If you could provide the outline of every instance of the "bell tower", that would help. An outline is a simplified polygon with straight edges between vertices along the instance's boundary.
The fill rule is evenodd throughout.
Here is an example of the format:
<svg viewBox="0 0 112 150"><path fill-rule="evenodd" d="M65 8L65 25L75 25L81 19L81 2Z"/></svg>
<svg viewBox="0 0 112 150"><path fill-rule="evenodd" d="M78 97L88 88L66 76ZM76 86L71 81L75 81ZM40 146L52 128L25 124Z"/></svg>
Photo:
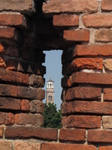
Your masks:
<svg viewBox="0 0 112 150"><path fill-rule="evenodd" d="M53 82L50 76L50 80L47 81L47 85L46 96L46 101L47 105L49 103L52 103L50 104L54 103L54 80Z"/></svg>

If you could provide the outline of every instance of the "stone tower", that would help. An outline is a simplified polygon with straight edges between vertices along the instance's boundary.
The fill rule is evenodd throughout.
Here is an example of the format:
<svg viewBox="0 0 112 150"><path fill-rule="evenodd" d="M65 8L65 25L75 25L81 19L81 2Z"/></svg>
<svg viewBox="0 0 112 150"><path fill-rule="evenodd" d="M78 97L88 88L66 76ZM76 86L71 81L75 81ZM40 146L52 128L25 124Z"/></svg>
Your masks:
<svg viewBox="0 0 112 150"><path fill-rule="evenodd" d="M47 81L47 85L46 96L46 101L47 105L49 103L52 103L50 104L54 103L54 82L51 78L50 76L50 80Z"/></svg>

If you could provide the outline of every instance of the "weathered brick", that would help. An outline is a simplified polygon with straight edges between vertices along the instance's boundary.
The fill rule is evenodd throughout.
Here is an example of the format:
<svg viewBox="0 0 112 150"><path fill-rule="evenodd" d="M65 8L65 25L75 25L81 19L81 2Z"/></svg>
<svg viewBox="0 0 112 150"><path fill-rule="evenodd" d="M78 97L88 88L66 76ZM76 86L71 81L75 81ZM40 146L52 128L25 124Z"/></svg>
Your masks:
<svg viewBox="0 0 112 150"><path fill-rule="evenodd" d="M110 88L104 88L103 92L104 94L104 101L112 101L112 89Z"/></svg>
<svg viewBox="0 0 112 150"><path fill-rule="evenodd" d="M89 113L94 114L100 114L111 115L112 113L112 103L110 102L94 102L88 101L90 102L86 101L74 101L72 102L66 103L62 103L62 114L66 114L69 113L67 114L76 113L84 113L91 114Z"/></svg>
<svg viewBox="0 0 112 150"><path fill-rule="evenodd" d="M4 53L5 49L2 43L0 43L0 53Z"/></svg>
<svg viewBox="0 0 112 150"><path fill-rule="evenodd" d="M11 125L15 123L15 118L13 114L12 113L8 113L0 112L0 124Z"/></svg>
<svg viewBox="0 0 112 150"><path fill-rule="evenodd" d="M16 59L7 59L6 62L7 70L13 70L20 71L26 73L32 73L37 75L41 75L45 74L46 70L44 66L43 67L41 63L36 63L24 61L22 60L23 61L19 61Z"/></svg>
<svg viewBox="0 0 112 150"><path fill-rule="evenodd" d="M77 150L96 150L96 147L92 145L88 145L80 144L81 145L77 144L67 144L53 143L46 143L42 144L42 150L66 150L64 149L69 150L74 150L72 149Z"/></svg>
<svg viewBox="0 0 112 150"><path fill-rule="evenodd" d="M42 76L37 76L33 74L31 74L29 78L29 84L37 87L44 87L44 82L45 82Z"/></svg>
<svg viewBox="0 0 112 150"><path fill-rule="evenodd" d="M5 97L0 97L0 109L13 110L20 110L21 105L21 101L17 99Z"/></svg>
<svg viewBox="0 0 112 150"><path fill-rule="evenodd" d="M0 68L0 81L6 81L16 83L28 84L29 82L29 75L28 74L24 74L19 72L17 72L6 70L2 68Z"/></svg>
<svg viewBox="0 0 112 150"><path fill-rule="evenodd" d="M30 102L30 112L34 112L33 113L35 112L40 113L44 112L45 106L45 104L37 100L34 100Z"/></svg>
<svg viewBox="0 0 112 150"><path fill-rule="evenodd" d="M95 41L98 42L112 42L112 30L110 29L98 29L100 30L96 31L95 36Z"/></svg>
<svg viewBox="0 0 112 150"><path fill-rule="evenodd" d="M27 100L22 99L21 104L21 110L24 111L29 111L29 107L30 109L29 105L29 101Z"/></svg>
<svg viewBox="0 0 112 150"><path fill-rule="evenodd" d="M0 95L3 96L11 96L15 97L24 98L34 99L43 100L45 96L45 91L40 88L35 88L22 86L18 86L3 84L1 84L0 87Z"/></svg>
<svg viewBox="0 0 112 150"><path fill-rule="evenodd" d="M103 70L103 58L77 58L75 59L70 63L64 65L63 70L63 74L70 74L76 71L76 70L87 69L92 69Z"/></svg>
<svg viewBox="0 0 112 150"><path fill-rule="evenodd" d="M85 26L88 27L111 27L112 25L112 20L111 22L112 18L112 14L94 14L90 15L87 15L83 16L82 20Z"/></svg>
<svg viewBox="0 0 112 150"><path fill-rule="evenodd" d="M84 142L85 140L86 134L86 130L82 129L62 129L61 128L59 137L60 141L77 141Z"/></svg>
<svg viewBox="0 0 112 150"><path fill-rule="evenodd" d="M106 128L104 129L108 128L112 128L112 116L103 116L102 118L103 128Z"/></svg>
<svg viewBox="0 0 112 150"><path fill-rule="evenodd" d="M99 116L95 116L81 115L71 115L67 117L62 117L61 122L63 126L63 127L68 128L73 128L71 127L80 128L85 128L83 129L88 128L92 128L90 129L96 128L100 128L101 126L101 117Z"/></svg>
<svg viewBox="0 0 112 150"><path fill-rule="evenodd" d="M27 14L31 13L35 11L34 6L34 1L32 0L22 0L21 2L18 0L14 0L8 1L0 0L0 11L6 10L6 11L10 10L9 11L13 10L11 11L18 11L23 13L27 13Z"/></svg>
<svg viewBox="0 0 112 150"><path fill-rule="evenodd" d="M0 138L3 138L4 132L4 128L6 127L1 126L0 129Z"/></svg>
<svg viewBox="0 0 112 150"><path fill-rule="evenodd" d="M112 146L101 146L100 145L99 150L111 150L112 148Z"/></svg>
<svg viewBox="0 0 112 150"><path fill-rule="evenodd" d="M5 49L5 55L7 55L13 57L19 57L19 51L16 47L12 46L7 46Z"/></svg>
<svg viewBox="0 0 112 150"><path fill-rule="evenodd" d="M15 123L15 119L14 114L10 113L4 113L0 112L0 124L11 125L13 125Z"/></svg>
<svg viewBox="0 0 112 150"><path fill-rule="evenodd" d="M112 59L105 59L104 64L105 69L110 70L108 71L112 71L112 65L111 67L112 61Z"/></svg>
<svg viewBox="0 0 112 150"><path fill-rule="evenodd" d="M64 30L64 33L63 38L68 41L77 41L88 42L89 40L89 31L87 30Z"/></svg>
<svg viewBox="0 0 112 150"><path fill-rule="evenodd" d="M111 11L112 11L112 1L110 0L102 0L101 4L102 8L102 10Z"/></svg>
<svg viewBox="0 0 112 150"><path fill-rule="evenodd" d="M101 88L91 87L72 87L74 88L70 88L64 91L63 92L63 96L64 94L63 98L64 100L68 100L69 102L69 100L78 99L84 99L88 100L86 99L95 100L93 99L97 100L101 98L101 91L102 89Z"/></svg>
<svg viewBox="0 0 112 150"><path fill-rule="evenodd" d="M87 84L91 84L106 85L112 85L112 74L108 74L100 73L101 74L95 73L91 73L79 72L75 72L77 73L73 73L70 77L64 77L62 80L62 85L63 87L67 87L67 86L69 87L76 83Z"/></svg>
<svg viewBox="0 0 112 150"><path fill-rule="evenodd" d="M58 1L53 0L51 1L49 1L45 3L43 3L43 12L47 14L61 13L71 13L86 12L97 12L98 8L98 2L97 0L93 0L93 1L88 0L82 1L84 0L77 0L79 1L75 0L69 1L70 0L63 1L65 0L56 0Z"/></svg>
<svg viewBox="0 0 112 150"><path fill-rule="evenodd" d="M20 113L22 114L16 114L15 117L15 123L19 125L27 125L25 124L36 125L38 127L42 125L44 121L44 119L42 115L38 114L26 114Z"/></svg>
<svg viewBox="0 0 112 150"><path fill-rule="evenodd" d="M5 69L6 65L5 60L1 57L0 58L0 67L4 67Z"/></svg>
<svg viewBox="0 0 112 150"><path fill-rule="evenodd" d="M89 142L100 143L111 143L112 141L111 142L112 136L112 131L110 130L88 130L88 137L87 141Z"/></svg>
<svg viewBox="0 0 112 150"><path fill-rule="evenodd" d="M72 57L75 57L84 56L82 57L87 56L85 57L90 56L104 56L108 57L112 56L111 49L112 49L112 45L111 44L107 45L105 44L103 45L77 45L74 50L72 54Z"/></svg>
<svg viewBox="0 0 112 150"><path fill-rule="evenodd" d="M58 130L58 129L45 128L31 127L15 127L11 126L13 127L7 127L6 129L6 133L5 131L6 138L36 138L41 139L52 140L54 140L52 141L57 140Z"/></svg>
<svg viewBox="0 0 112 150"><path fill-rule="evenodd" d="M25 149L30 150L40 150L41 145L38 143L31 141L33 142L27 141L23 141L17 140L19 141L15 141L14 144L14 149L17 150L27 150Z"/></svg>
<svg viewBox="0 0 112 150"><path fill-rule="evenodd" d="M77 26L79 25L79 16L75 15L69 15L63 14L65 15L61 14L63 15L54 15L53 18L53 25L55 26L59 26L59 27L63 26L64 27Z"/></svg>
<svg viewBox="0 0 112 150"><path fill-rule="evenodd" d="M12 146L12 141L2 140L0 140L0 149L3 150L12 150L13 144Z"/></svg>
<svg viewBox="0 0 112 150"><path fill-rule="evenodd" d="M15 28L9 27L4 27L0 28L0 38L4 38L8 39L17 40L18 38L18 34Z"/></svg>
<svg viewBox="0 0 112 150"><path fill-rule="evenodd" d="M14 13L10 12L12 13L0 13L0 25L5 26L18 26L26 28L27 26L26 20L24 16L18 13Z"/></svg>

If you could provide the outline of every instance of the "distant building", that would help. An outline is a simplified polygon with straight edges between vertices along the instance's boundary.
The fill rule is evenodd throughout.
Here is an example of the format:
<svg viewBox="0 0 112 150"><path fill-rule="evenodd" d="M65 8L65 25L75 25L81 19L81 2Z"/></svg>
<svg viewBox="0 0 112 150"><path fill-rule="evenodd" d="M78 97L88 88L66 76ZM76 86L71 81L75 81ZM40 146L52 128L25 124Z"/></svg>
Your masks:
<svg viewBox="0 0 112 150"><path fill-rule="evenodd" d="M49 103L52 103L50 104L54 103L54 82L55 81L51 80L51 77L50 80L47 81L47 85L46 96L46 101L47 105Z"/></svg>

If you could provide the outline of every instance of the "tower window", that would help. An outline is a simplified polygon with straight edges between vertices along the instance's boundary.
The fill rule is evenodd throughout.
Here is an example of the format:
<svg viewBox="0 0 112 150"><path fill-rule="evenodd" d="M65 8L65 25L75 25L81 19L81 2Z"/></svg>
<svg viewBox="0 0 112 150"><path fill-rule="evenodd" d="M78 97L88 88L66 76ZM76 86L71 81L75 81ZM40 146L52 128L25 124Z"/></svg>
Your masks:
<svg viewBox="0 0 112 150"><path fill-rule="evenodd" d="M48 97L50 101L52 100L52 96L50 96Z"/></svg>

